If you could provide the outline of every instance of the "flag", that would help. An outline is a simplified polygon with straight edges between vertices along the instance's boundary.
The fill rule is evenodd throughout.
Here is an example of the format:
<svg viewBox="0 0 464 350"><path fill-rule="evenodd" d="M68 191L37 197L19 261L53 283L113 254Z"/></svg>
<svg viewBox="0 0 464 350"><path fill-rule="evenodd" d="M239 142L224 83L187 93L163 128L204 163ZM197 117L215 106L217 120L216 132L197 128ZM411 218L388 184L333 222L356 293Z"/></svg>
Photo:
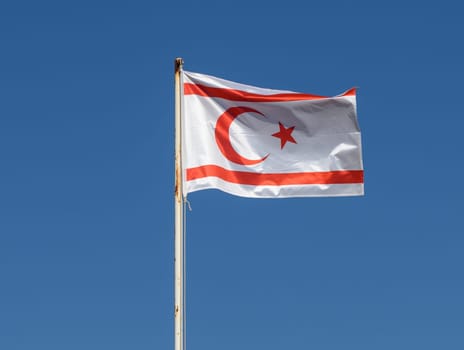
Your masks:
<svg viewBox="0 0 464 350"><path fill-rule="evenodd" d="M182 71L182 150L183 188L184 194L205 189L218 189L231 194L246 197L278 198L284 197L341 196L363 195L364 188L360 130L358 125L356 109L356 90L351 89L340 95L331 97L260 88L233 82L207 75Z"/></svg>

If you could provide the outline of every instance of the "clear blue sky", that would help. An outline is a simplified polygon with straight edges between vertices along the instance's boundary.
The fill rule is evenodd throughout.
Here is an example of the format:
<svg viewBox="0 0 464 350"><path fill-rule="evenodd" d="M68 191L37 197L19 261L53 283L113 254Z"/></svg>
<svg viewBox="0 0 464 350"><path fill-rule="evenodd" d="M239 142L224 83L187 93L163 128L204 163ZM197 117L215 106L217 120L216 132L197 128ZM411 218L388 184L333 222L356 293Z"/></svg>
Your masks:
<svg viewBox="0 0 464 350"><path fill-rule="evenodd" d="M183 56L186 70L213 75L251 85L333 96L353 86L358 86L358 116L363 135L366 196L358 198L337 198L262 200L240 198L211 190L189 195L193 211L188 213L188 283L187 338L189 350L284 349L315 349L319 350L464 349L463 207L463 125L462 90L464 54L462 8L458 1L423 2L323 1L97 1L4 1L0 6L0 350L173 349L173 247L174 103L173 60Z"/></svg>

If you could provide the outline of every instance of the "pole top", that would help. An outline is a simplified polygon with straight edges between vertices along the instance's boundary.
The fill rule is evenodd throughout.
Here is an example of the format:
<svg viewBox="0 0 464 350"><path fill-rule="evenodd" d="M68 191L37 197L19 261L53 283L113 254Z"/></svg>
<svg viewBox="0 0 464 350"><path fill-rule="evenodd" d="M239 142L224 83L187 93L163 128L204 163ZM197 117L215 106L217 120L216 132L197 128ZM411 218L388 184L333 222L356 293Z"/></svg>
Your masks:
<svg viewBox="0 0 464 350"><path fill-rule="evenodd" d="M182 58L179 57L175 59L175 71L176 73L181 70L182 70L183 64L184 62Z"/></svg>

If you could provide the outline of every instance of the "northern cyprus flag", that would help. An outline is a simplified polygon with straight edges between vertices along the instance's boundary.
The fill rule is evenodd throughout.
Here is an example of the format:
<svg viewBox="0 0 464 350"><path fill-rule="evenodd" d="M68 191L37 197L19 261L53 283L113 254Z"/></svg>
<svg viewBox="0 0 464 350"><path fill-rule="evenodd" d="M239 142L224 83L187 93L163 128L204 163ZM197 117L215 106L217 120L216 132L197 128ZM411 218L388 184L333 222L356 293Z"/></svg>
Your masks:
<svg viewBox="0 0 464 350"><path fill-rule="evenodd" d="M351 89L338 96L330 97L261 88L237 83L206 75L183 71L182 76L183 83L182 106L182 154L183 188L185 194L204 189L218 189L237 196L266 198L277 197L343 196L363 195L363 170L361 150L361 137L356 115L356 90Z"/></svg>

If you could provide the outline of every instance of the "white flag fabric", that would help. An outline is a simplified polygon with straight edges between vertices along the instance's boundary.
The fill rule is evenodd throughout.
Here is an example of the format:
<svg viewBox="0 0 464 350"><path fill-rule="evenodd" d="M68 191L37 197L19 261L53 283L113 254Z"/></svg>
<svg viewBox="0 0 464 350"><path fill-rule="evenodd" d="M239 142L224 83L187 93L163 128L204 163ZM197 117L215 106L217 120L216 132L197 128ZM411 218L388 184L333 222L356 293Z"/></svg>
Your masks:
<svg viewBox="0 0 464 350"><path fill-rule="evenodd" d="M336 97L328 97L277 90L266 89L237 83L206 75L183 71L182 76L183 85L182 104L182 161L184 194L205 189L218 189L237 196L266 198L328 196L351 196L364 194L364 177L361 153L361 137L356 115L356 90L352 89Z"/></svg>

